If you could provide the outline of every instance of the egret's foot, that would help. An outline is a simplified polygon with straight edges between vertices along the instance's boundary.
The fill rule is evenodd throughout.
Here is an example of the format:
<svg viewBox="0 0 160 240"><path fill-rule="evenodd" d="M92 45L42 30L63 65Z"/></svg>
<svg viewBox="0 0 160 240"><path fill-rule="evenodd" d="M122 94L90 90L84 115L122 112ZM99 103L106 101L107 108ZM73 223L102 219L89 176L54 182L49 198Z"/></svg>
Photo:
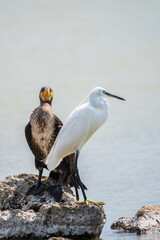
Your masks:
<svg viewBox="0 0 160 240"><path fill-rule="evenodd" d="M87 199L86 201L78 201L78 204L81 204L86 203L84 204L89 205L89 203L97 204L100 205L104 205L106 203L102 202L99 202L91 201Z"/></svg>
<svg viewBox="0 0 160 240"><path fill-rule="evenodd" d="M47 191L53 198L54 196L54 198L56 202L60 202L62 198L63 194L63 191L61 186L59 184L58 186L54 185L50 185L47 189Z"/></svg>
<svg viewBox="0 0 160 240"><path fill-rule="evenodd" d="M88 200L86 200L90 203L94 203L100 205L105 205L105 203L103 202L99 202Z"/></svg>
<svg viewBox="0 0 160 240"><path fill-rule="evenodd" d="M26 195L26 196L33 195L39 195L39 194L44 192L46 190L47 186L45 184L41 183L40 185L35 184L33 185L27 190Z"/></svg>

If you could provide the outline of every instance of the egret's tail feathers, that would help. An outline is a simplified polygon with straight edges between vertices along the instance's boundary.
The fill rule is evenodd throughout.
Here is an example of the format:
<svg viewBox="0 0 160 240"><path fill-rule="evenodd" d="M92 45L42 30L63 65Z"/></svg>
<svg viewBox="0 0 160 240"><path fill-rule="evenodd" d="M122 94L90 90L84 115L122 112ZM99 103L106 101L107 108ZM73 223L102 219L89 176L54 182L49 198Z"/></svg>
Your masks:
<svg viewBox="0 0 160 240"><path fill-rule="evenodd" d="M50 163L51 157L52 150L51 150L47 157L45 159L45 164L48 165L49 161Z"/></svg>
<svg viewBox="0 0 160 240"><path fill-rule="evenodd" d="M46 164L49 171L51 171L55 169L59 164L62 160L63 159L56 159L56 157L48 156L46 160Z"/></svg>

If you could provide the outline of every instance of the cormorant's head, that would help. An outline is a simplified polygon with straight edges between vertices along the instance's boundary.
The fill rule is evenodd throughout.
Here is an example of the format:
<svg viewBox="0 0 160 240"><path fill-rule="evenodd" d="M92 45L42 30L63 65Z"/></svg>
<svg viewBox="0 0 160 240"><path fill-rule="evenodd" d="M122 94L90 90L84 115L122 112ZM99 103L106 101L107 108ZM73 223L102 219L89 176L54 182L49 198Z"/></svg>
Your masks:
<svg viewBox="0 0 160 240"><path fill-rule="evenodd" d="M43 103L47 103L51 104L53 99L53 92L51 88L49 87L42 87L41 91L40 89L39 99L40 97L40 102Z"/></svg>

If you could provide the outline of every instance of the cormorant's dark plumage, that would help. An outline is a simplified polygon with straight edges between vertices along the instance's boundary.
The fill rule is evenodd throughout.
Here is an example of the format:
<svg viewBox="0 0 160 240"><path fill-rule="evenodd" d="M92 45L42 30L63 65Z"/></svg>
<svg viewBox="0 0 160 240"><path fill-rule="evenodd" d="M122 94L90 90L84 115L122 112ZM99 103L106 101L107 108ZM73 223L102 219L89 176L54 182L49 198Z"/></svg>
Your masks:
<svg viewBox="0 0 160 240"><path fill-rule="evenodd" d="M57 116L53 114L51 105L53 98L53 94L52 89L47 87L43 87L40 92L39 96L40 100L40 106L35 109L31 115L29 123L25 126L25 133L26 139L31 150L35 157L35 165L39 172L39 176L38 183L30 187L28 191L27 190L27 195L34 194L38 194L46 190L46 186L41 183L41 179L43 168L46 168L45 159L49 153L53 145L59 131L63 125L61 121ZM70 187L75 186L73 177L72 176L72 168L75 158L75 154L71 154L63 159L59 166L53 171L49 174L52 178L57 180L62 173L63 175L63 183L71 184Z"/></svg>

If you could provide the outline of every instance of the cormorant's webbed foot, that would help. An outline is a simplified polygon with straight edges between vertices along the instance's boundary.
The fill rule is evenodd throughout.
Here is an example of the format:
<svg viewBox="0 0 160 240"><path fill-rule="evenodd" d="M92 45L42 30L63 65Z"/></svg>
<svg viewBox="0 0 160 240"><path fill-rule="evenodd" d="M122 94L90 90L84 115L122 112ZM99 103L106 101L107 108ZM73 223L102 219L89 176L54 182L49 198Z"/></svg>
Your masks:
<svg viewBox="0 0 160 240"><path fill-rule="evenodd" d="M47 192L53 197L54 197L54 198L56 202L60 202L62 198L63 194L62 186L61 185L55 186L57 185L51 185L47 188Z"/></svg>
<svg viewBox="0 0 160 240"><path fill-rule="evenodd" d="M47 186L45 184L41 183L42 184L36 183L38 184L34 184L27 190L26 195L26 196L33 195L39 195L39 194L44 192L46 190Z"/></svg>
<svg viewBox="0 0 160 240"><path fill-rule="evenodd" d="M27 196L32 195L39 195L39 194L44 192L46 190L47 186L41 182L42 172L43 174L43 169L40 169L39 172L38 181L37 183L32 185L27 191L26 194Z"/></svg>

